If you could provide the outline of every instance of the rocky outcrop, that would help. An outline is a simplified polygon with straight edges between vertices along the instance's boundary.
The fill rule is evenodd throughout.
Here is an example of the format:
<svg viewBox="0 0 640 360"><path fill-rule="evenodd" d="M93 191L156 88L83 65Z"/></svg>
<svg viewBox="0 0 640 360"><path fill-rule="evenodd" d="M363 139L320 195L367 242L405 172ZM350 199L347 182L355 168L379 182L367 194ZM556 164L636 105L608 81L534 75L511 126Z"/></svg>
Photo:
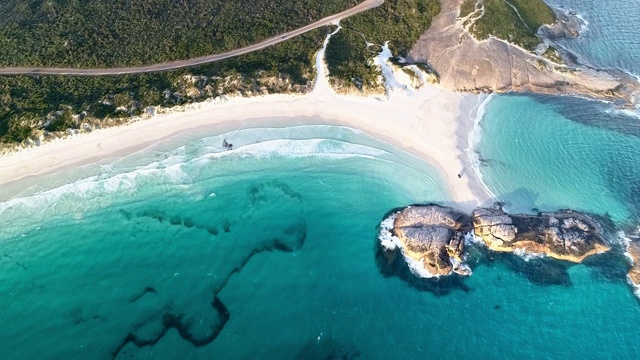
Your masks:
<svg viewBox="0 0 640 360"><path fill-rule="evenodd" d="M521 214L515 215L508 214L498 206L474 209L471 217L452 208L431 204L429 205L411 206L394 213L382 222L379 239L381 247L395 258L396 252L400 252L412 273L420 277L429 278L452 274L471 275L471 269L464 263L465 255L465 235L472 232L491 251L516 253L520 255L545 255L556 259L579 263L589 256L610 250L604 237L601 225L590 216L570 210L532 215ZM629 274L630 281L640 288L640 245L629 250L636 264Z"/></svg>
<svg viewBox="0 0 640 360"><path fill-rule="evenodd" d="M611 100L630 107L640 101L640 85L636 79L621 72L594 69L586 66L561 66L502 40L494 38L478 41L463 27L463 21L459 19L461 3L465 0L441 0L442 11L433 21L431 26L414 46L408 57L409 62L428 62L440 78L440 82L444 87L455 90L475 92L493 92L525 91L546 94L576 94L592 98ZM542 28L542 33L554 37L571 37L576 35L573 27L567 23Z"/></svg>
<svg viewBox="0 0 640 360"><path fill-rule="evenodd" d="M428 278L457 273L463 275L469 275L471 270L463 264L464 242L464 231L468 231L469 217L451 208L434 205L411 206L393 215L390 219L389 227L382 230L390 232L389 242L382 241L382 245L388 250L400 249L412 272L418 276Z"/></svg>
<svg viewBox="0 0 640 360"><path fill-rule="evenodd" d="M630 242L627 247L627 252L632 262L632 266L629 271L627 276L632 285L635 289L635 293L640 297L640 242Z"/></svg>
<svg viewBox="0 0 640 360"><path fill-rule="evenodd" d="M537 215L510 215L506 213L499 207L475 209L472 215L474 234L481 239L488 248L494 251L506 252L523 251L527 253L533 253L544 254L553 258L579 263L588 256L610 250L597 222L591 218L583 214L571 211L565 211L553 213L541 213Z"/></svg>

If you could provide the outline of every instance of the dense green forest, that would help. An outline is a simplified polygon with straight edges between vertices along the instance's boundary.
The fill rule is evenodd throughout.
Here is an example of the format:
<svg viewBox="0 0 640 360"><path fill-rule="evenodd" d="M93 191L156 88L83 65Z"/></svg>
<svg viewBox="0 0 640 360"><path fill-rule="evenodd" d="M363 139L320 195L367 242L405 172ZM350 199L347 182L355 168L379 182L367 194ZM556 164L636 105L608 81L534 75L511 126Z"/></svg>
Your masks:
<svg viewBox="0 0 640 360"><path fill-rule="evenodd" d="M461 8L461 17L465 17L474 11L477 3L484 6L485 14L472 25L470 30L475 37L482 40L492 36L509 41L531 51L542 42L536 35L537 31L543 24L553 24L556 20L555 14L543 0L465 0Z"/></svg>
<svg viewBox="0 0 640 360"><path fill-rule="evenodd" d="M1 0L0 8L0 66L116 67L157 63L218 53L242 47L305 25L329 15L345 10L360 2L351 0L112 0Z"/></svg>
<svg viewBox="0 0 640 360"><path fill-rule="evenodd" d="M70 115L84 112L87 116L99 119L128 117L141 114L146 107L156 105L173 106L201 100L234 91L248 92L270 85L258 83L262 79L278 75L287 79L292 85L306 86L313 76L313 56L320 47L328 29L318 29L288 41L260 51L194 68L158 73L119 76L81 77L53 76L0 76L0 142L10 143L23 141L32 134L33 129L42 128L48 131L59 131L69 128L77 128L78 124ZM193 85L199 89L211 89L190 95L184 90L190 86L184 80L186 76L197 77L198 83ZM242 77L245 81L235 86L226 86L225 81L228 76ZM57 112L62 115L45 121L52 112ZM270 92L284 91L288 89L274 88ZM127 111L119 110L123 106Z"/></svg>
<svg viewBox="0 0 640 360"><path fill-rule="evenodd" d="M309 23L357 4L361 0L207 0L55 0L5 0L0 3L0 65L99 67L146 64L216 53L239 47ZM38 131L63 131L90 122L96 127L106 126L144 112L150 105L174 106L231 93L247 94L269 92L305 91L314 77L313 58L331 28L322 28L263 50L203 66L161 73L118 76L84 77L52 76L0 76L0 143L22 142ZM405 56L441 9L437 0L386 0L384 5L341 21L343 28L331 40L326 55L332 78L351 86L373 85L377 75L375 68L369 66L368 61L380 50L380 46L365 47L365 41L379 45L389 40L394 53Z"/></svg>
<svg viewBox="0 0 640 360"><path fill-rule="evenodd" d="M440 12L440 3L436 0L387 0L382 6L346 19L341 22L342 30L332 37L326 52L327 61L330 73L336 79L358 87L366 86L376 79L377 74L375 68L368 65L368 61L380 51L380 46L389 40L389 46L394 54L405 57L419 38L429 27L433 18ZM376 45L366 48L366 42Z"/></svg>

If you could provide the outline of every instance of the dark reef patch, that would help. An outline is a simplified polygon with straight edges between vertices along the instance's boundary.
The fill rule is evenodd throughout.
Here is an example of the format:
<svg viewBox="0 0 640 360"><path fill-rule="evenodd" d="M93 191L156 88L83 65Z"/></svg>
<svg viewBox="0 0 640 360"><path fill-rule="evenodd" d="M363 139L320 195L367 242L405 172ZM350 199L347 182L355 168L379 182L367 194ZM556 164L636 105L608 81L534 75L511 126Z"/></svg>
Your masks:
<svg viewBox="0 0 640 360"><path fill-rule="evenodd" d="M512 271L523 276L533 284L543 286L559 285L568 287L573 285L567 270L572 265L546 257L527 260L511 254L496 254L496 257L501 261Z"/></svg>
<svg viewBox="0 0 640 360"><path fill-rule="evenodd" d="M157 294L157 292L155 288L150 286L148 286L139 294L131 298L130 302L132 303L137 301L147 294Z"/></svg>
<svg viewBox="0 0 640 360"><path fill-rule="evenodd" d="M583 261L583 264L591 269L591 274L594 279L602 281L622 282L626 283L627 275L630 269L629 260L625 257L623 248L619 244L615 244L610 251L596 257L588 258Z"/></svg>
<svg viewBox="0 0 640 360"><path fill-rule="evenodd" d="M307 225L302 197L282 182L270 182L249 188L247 194L246 203L239 203L241 215L236 218L209 217L205 212L201 215L209 221L198 220L175 214L171 214L159 209L148 209L139 213L121 212L126 219L144 218L156 220L168 227L183 227L185 231L203 230L214 236L218 236L216 240L230 245L238 244L242 252L216 279L211 294L210 300L202 299L204 308L211 309L206 313L200 313L197 319L190 313L190 309L177 306L172 302L168 302L156 312L138 322L124 337L112 353L113 359L134 357L139 348L155 346L172 328L185 340L195 347L206 346L215 340L228 322L232 315L219 296L233 275L239 273L255 255L267 252L294 252L303 246L307 236ZM152 286L148 286L130 298L131 302L157 301L148 294L158 295L159 300L163 298L159 290ZM335 354L341 358L343 351L329 351L327 355ZM231 232L231 224L238 224L237 230ZM71 319L83 319L81 312L79 318L77 314ZM264 227L265 231L256 231L256 227ZM264 234L262 238L254 234Z"/></svg>
<svg viewBox="0 0 640 360"><path fill-rule="evenodd" d="M259 249L255 249L243 260L241 264L228 274L220 287L214 290L211 307L217 315L217 319L213 323L209 324L209 330L206 336L202 337L195 335L192 331L189 323L184 318L184 314L176 313L171 309L160 316L161 321L158 327L154 322L157 322L159 317L155 316L142 323L138 324L123 340L113 352L114 360L120 356L127 357L123 350L128 344L132 344L138 347L146 347L153 346L164 337L165 334L171 329L177 330L180 336L195 347L201 347L209 344L215 340L231 317L231 315L226 307L218 297L218 295L225 287L231 277L242 270L247 263L256 255L265 252L274 251L282 249L282 251L292 252L302 247L304 243L305 237L299 237L296 242L290 243L277 239L271 244ZM157 328L156 334L140 337L137 333L144 332L145 327L152 328ZM306 236L306 223L305 230L300 232ZM80 310L80 320L82 314ZM76 315L74 319L79 318Z"/></svg>

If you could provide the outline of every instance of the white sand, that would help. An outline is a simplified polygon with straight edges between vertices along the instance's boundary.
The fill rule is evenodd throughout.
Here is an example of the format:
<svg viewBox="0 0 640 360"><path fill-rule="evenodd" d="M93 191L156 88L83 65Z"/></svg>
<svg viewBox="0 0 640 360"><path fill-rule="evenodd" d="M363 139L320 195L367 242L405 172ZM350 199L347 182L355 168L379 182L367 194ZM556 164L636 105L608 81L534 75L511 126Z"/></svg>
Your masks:
<svg viewBox="0 0 640 360"><path fill-rule="evenodd" d="M148 120L134 122L125 126L109 128L56 141L0 158L0 185L5 185L27 177L52 173L66 169L130 154L183 132L206 127L210 136L212 132L223 133L244 127L270 126L276 118L280 125L284 119L300 125L300 117L322 118L325 124L348 126L396 146L424 159L436 167L449 186L452 197L451 205L468 211L491 200L488 194L473 175L465 152L468 142L468 134L475 115L476 98L429 85L416 90L409 86L411 79L401 71L395 72L387 65L387 59L392 53L383 51L376 60L386 78L386 87L390 96L372 96L368 97L336 95L328 84L323 58L330 34L316 57L317 79L313 92L306 95L278 95L210 101L191 106L189 110L158 115Z"/></svg>
<svg viewBox="0 0 640 360"><path fill-rule="evenodd" d="M124 126L104 129L49 143L0 158L0 185L15 181L25 177L50 173L72 167L129 154L182 132L205 126L221 133L245 126L267 126L268 118L294 118L307 117L322 118L326 124L351 127L401 148L428 161L437 168L450 187L454 203L462 209L469 209L488 200L482 189L466 171L462 178L457 178L464 166L465 130L460 135L457 117L468 118L475 102L465 101L459 110L464 95L427 85L410 95L395 92L390 98L334 95L327 87L319 84L315 91L310 94L301 96L285 95L273 95L249 98L235 98L225 101L212 101L199 104L191 110L160 115Z"/></svg>

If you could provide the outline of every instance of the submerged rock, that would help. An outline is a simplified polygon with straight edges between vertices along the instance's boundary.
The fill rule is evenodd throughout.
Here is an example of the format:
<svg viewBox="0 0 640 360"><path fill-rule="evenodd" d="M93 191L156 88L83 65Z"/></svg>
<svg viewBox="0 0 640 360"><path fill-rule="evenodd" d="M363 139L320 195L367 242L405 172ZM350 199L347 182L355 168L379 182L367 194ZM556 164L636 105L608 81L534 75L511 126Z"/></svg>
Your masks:
<svg viewBox="0 0 640 360"><path fill-rule="evenodd" d="M380 238L382 246L386 249L392 251L400 248L405 260L414 274L420 277L430 278L455 273L468 276L472 271L463 263L464 243L464 231L468 231L470 222L468 216L451 208L434 205L408 207L393 215L383 223L383 230Z"/></svg>
<svg viewBox="0 0 640 360"><path fill-rule="evenodd" d="M587 215L572 211L562 211L554 213L541 213L537 215L510 215L506 213L499 207L479 208L473 211L472 216L473 220L474 234L480 238L488 248L494 251L507 252L522 251L526 254L543 254L554 258L578 263L584 260L588 256L610 250L608 246L598 223Z"/></svg>

